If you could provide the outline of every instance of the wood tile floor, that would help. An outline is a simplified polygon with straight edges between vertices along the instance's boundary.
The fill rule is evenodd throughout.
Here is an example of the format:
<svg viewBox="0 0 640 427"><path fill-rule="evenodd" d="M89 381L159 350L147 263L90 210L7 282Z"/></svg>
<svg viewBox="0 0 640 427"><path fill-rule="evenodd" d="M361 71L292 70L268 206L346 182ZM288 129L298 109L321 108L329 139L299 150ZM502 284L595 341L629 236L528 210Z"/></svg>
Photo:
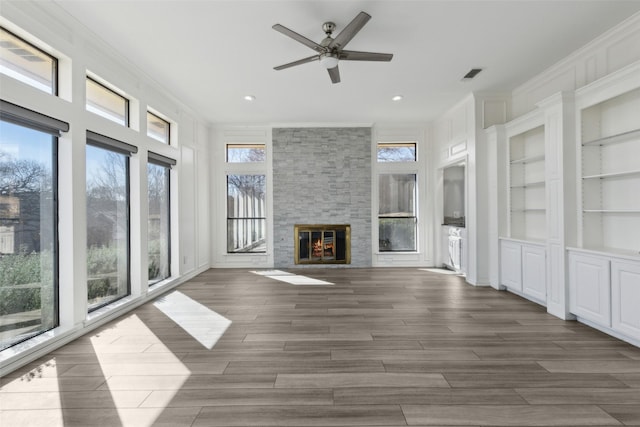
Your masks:
<svg viewBox="0 0 640 427"><path fill-rule="evenodd" d="M193 426L583 426L640 425L640 349L575 322L565 322L548 315L543 308L509 293L469 286L459 277L416 269L303 269L294 272L335 284L328 286L294 285L244 270L210 270L178 288L177 292L215 312L205 316L206 322L192 320L199 315L186 309L171 318L159 308L173 305L149 303L0 380L0 426ZM232 321L211 350L194 337L221 335L217 318Z"/></svg>

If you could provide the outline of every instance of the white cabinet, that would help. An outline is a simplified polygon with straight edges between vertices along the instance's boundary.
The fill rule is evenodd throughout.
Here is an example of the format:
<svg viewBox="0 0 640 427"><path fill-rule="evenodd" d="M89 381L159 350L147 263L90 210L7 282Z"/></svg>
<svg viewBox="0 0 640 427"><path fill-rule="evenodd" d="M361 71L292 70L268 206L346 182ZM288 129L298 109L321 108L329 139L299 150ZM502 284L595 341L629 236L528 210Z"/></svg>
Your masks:
<svg viewBox="0 0 640 427"><path fill-rule="evenodd" d="M522 287L523 293L542 303L546 302L546 279L545 275L546 269L546 253L545 248L536 246L524 245L522 247Z"/></svg>
<svg viewBox="0 0 640 427"><path fill-rule="evenodd" d="M500 273L501 279L500 283L510 289L520 292L522 291L521 270L521 244L503 240L501 243L501 252Z"/></svg>
<svg viewBox="0 0 640 427"><path fill-rule="evenodd" d="M466 236L466 229L461 227L443 225L441 228L441 249L442 265L447 268L462 274L466 274L466 250L465 246Z"/></svg>
<svg viewBox="0 0 640 427"><path fill-rule="evenodd" d="M502 239L500 247L501 254L500 261L500 284L504 286L509 290L528 299L544 305L546 304L546 252L545 247L521 241Z"/></svg>
<svg viewBox="0 0 640 427"><path fill-rule="evenodd" d="M612 328L640 341L640 263L638 263L615 260L611 262L611 272Z"/></svg>
<svg viewBox="0 0 640 427"><path fill-rule="evenodd" d="M607 327L611 326L611 298L610 267L608 259L601 257L572 252L569 256L570 282L570 305L572 313L584 319L592 321Z"/></svg>

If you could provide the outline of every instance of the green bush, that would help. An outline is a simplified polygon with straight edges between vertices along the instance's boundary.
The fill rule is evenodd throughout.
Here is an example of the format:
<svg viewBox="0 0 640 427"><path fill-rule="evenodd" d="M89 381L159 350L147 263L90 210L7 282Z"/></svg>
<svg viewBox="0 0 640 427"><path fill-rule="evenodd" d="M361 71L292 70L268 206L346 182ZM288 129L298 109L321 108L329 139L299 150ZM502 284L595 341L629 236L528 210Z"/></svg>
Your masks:
<svg viewBox="0 0 640 427"><path fill-rule="evenodd" d="M41 280L40 274L41 268L41 254L33 253L31 254L25 254L5 255L0 258L0 287L10 286L34 283L39 283Z"/></svg>
<svg viewBox="0 0 640 427"><path fill-rule="evenodd" d="M103 278L91 279L88 280L88 299L90 300L116 294L117 293L117 289L111 287L111 279L107 277Z"/></svg>
<svg viewBox="0 0 640 427"><path fill-rule="evenodd" d="M116 248L106 247L91 247L87 252L87 271L89 276L110 273L117 271L117 264L118 256Z"/></svg>
<svg viewBox="0 0 640 427"><path fill-rule="evenodd" d="M16 313L26 312L41 309L41 288L22 288L0 287L0 316Z"/></svg>

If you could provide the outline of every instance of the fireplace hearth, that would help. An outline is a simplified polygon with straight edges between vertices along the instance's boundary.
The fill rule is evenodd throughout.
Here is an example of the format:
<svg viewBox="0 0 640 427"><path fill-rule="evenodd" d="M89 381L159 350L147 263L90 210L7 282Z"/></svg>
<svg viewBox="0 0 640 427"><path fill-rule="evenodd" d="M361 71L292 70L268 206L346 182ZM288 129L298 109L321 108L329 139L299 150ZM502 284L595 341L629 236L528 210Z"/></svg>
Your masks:
<svg viewBox="0 0 640 427"><path fill-rule="evenodd" d="M350 264L351 260L350 245L350 225L320 224L310 225L298 224L294 226L294 258L295 264Z"/></svg>

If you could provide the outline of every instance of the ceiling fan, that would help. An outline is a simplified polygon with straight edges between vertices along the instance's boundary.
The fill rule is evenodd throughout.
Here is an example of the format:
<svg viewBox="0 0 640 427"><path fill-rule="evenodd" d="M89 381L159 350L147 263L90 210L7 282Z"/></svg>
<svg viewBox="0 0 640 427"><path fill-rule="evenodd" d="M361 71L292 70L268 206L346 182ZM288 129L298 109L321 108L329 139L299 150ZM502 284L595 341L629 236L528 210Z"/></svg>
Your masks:
<svg viewBox="0 0 640 427"><path fill-rule="evenodd" d="M327 37L319 44L279 24L275 24L272 28L277 31L301 43L317 52L315 55L275 67L274 70L280 70L318 60L328 71L332 83L340 83L340 77L338 65L340 60L363 61L381 61L388 62L393 58L393 54L343 50L346 46L371 18L370 15L364 12L360 12L334 39L331 36L337 25L332 22L326 22L321 26Z"/></svg>

